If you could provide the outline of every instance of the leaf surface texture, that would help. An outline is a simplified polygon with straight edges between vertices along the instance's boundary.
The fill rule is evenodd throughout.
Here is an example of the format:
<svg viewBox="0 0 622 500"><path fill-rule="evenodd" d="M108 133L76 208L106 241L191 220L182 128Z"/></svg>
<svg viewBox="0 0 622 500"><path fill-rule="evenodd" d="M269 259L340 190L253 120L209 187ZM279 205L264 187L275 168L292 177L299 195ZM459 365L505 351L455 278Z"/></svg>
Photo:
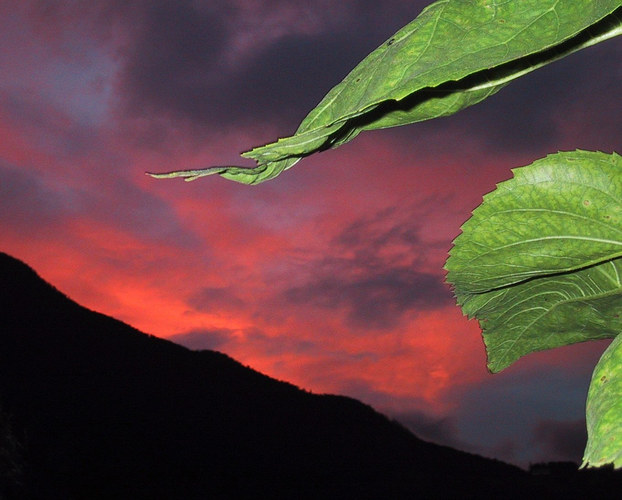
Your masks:
<svg viewBox="0 0 622 500"><path fill-rule="evenodd" d="M582 467L589 466L599 467L604 465L613 464L614 468L622 468L622 393L622 336L617 336L604 353L594 370L588 394L586 416L588 438Z"/></svg>
<svg viewBox="0 0 622 500"><path fill-rule="evenodd" d="M555 154L513 171L515 177L500 184L488 195L462 228L462 234L457 237L446 264L448 282L452 284L457 301L468 316L479 320L487 350L489 370L498 372L531 352L594 339L615 337L622 328L620 301L622 297L622 156L597 152L576 151Z"/></svg>
<svg viewBox="0 0 622 500"><path fill-rule="evenodd" d="M370 54L310 112L293 135L246 152L241 156L255 160L256 167L220 166L149 175L160 178L185 177L189 181L212 173L246 184L255 184L272 178L294 165L305 156L344 144L363 131L404 125L449 115L483 100L498 91L510 81L566 55L622 33L622 0L440 0L430 5L416 18Z"/></svg>

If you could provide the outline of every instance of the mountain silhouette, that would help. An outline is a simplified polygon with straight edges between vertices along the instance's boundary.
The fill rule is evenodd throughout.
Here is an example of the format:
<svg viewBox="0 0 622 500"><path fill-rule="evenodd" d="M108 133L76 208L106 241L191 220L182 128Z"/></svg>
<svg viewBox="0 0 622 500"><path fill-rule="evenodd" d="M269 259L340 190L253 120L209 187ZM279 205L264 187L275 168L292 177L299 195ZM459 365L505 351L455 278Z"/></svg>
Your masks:
<svg viewBox="0 0 622 500"><path fill-rule="evenodd" d="M615 474L566 475L565 479L531 475L517 467L420 440L403 427L356 400L341 396L312 394L259 373L218 352L192 350L143 333L119 321L76 304L40 278L31 268L14 258L0 252L0 469L0 498L77 499L336 498L507 498L541 494L551 498L571 498L585 486L592 497L606 498Z"/></svg>

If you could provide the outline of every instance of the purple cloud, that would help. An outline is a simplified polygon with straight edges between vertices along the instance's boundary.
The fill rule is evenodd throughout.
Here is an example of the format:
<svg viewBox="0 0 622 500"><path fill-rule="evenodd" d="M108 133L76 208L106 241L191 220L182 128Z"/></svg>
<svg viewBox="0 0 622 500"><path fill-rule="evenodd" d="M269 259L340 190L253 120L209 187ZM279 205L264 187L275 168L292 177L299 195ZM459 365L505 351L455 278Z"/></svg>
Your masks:
<svg viewBox="0 0 622 500"><path fill-rule="evenodd" d="M392 207L350 223L332 239L330 248L321 256L307 264L309 279L304 283L287 289L283 295L286 301L297 305L310 304L330 310L346 308L348 323L353 327L367 329L389 329L397 326L406 312L436 309L452 303L452 297L448 288L443 282L442 274L420 270L426 260L426 254L431 248L424 245L418 235L419 223L407 209Z"/></svg>

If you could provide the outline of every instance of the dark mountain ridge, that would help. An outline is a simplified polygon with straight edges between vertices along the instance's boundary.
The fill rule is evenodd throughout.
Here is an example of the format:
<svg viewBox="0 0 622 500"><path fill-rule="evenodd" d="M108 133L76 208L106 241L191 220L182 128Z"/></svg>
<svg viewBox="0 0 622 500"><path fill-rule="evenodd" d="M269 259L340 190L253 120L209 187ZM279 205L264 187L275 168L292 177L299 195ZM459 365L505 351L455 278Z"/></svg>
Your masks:
<svg viewBox="0 0 622 500"><path fill-rule="evenodd" d="M578 491L566 477L563 484L544 478L535 478L516 467L419 440L406 429L352 398L312 394L259 373L216 351L195 351L143 333L119 321L80 306L41 279L27 265L0 252L0 434L0 464L8 470L0 471L0 498L74 499L125 498L494 498L539 493L558 499ZM609 482L583 481L591 493L606 498ZM19 473L7 469L9 462Z"/></svg>

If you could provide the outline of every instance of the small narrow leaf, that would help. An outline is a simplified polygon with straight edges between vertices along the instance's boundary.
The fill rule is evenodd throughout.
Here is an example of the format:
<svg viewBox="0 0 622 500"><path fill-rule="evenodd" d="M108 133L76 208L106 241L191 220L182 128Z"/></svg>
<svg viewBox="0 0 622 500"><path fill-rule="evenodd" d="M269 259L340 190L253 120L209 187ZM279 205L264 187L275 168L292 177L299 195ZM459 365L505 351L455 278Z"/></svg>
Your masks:
<svg viewBox="0 0 622 500"><path fill-rule="evenodd" d="M596 152L576 151L551 155L528 166L514 170L514 178L499 184L496 190L485 196L483 202L463 226L446 263L447 281L452 284L458 302L466 315L479 320L487 350L489 370L498 372L531 352L588 340L613 337L621 330L620 304L622 294L622 157Z"/></svg>
<svg viewBox="0 0 622 500"><path fill-rule="evenodd" d="M300 158L350 141L362 131L397 126L450 115L479 102L498 91L510 81L571 53L622 33L622 0L509 0L502 2L490 0L467 1L461 0L441 0L429 6L415 19L369 55L308 114L294 135L244 153L243 157L256 160L256 168L230 167L213 167L150 175L161 178L185 177L190 180L216 173L230 179L249 184L255 184L274 177L295 164Z"/></svg>
<svg viewBox="0 0 622 500"><path fill-rule="evenodd" d="M595 368L588 393L586 412L586 419L588 435L588 440L584 455L582 467L597 467L613 463L614 468L622 468L622 335L618 335L604 353Z"/></svg>

